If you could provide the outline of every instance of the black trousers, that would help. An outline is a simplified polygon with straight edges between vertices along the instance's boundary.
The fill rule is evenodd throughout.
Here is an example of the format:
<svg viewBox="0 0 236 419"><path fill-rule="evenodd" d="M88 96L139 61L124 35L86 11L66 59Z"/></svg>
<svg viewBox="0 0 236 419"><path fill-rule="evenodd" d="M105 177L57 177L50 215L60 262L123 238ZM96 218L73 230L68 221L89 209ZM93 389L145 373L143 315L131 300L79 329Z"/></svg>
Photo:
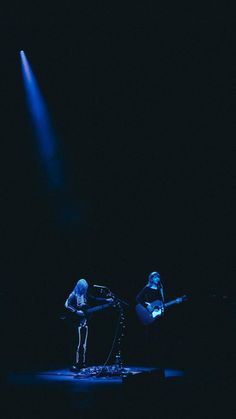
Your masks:
<svg viewBox="0 0 236 419"><path fill-rule="evenodd" d="M159 319L158 322L156 320L153 324L143 327L143 348L144 364L149 366L158 367L163 367L165 360L165 342L162 323Z"/></svg>

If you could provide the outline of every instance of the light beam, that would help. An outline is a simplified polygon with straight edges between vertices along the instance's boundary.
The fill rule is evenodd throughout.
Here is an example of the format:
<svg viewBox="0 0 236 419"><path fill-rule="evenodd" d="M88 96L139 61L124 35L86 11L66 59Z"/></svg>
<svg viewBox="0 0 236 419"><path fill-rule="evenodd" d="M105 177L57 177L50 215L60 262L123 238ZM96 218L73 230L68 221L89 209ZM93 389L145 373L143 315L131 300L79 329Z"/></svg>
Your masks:
<svg viewBox="0 0 236 419"><path fill-rule="evenodd" d="M48 183L50 187L58 189L63 186L63 181L61 163L59 160L58 152L54 130L53 130L46 105L33 72L24 51L20 51L22 73L26 95L29 112L30 112L32 121L38 141L39 152L47 172Z"/></svg>

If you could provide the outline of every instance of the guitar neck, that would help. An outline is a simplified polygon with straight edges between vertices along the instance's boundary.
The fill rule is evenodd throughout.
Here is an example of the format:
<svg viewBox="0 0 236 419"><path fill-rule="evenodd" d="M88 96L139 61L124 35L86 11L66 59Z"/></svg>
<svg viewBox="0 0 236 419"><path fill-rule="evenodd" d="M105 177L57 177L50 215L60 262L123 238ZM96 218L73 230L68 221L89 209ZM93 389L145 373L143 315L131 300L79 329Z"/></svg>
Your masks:
<svg viewBox="0 0 236 419"><path fill-rule="evenodd" d="M169 302L164 304L164 306L165 308L177 303L179 301L177 300L171 300L173 301L169 301Z"/></svg>
<svg viewBox="0 0 236 419"><path fill-rule="evenodd" d="M86 310L86 313L90 314L91 313L102 310L111 306L113 304L111 303L106 303L108 304L104 304L90 308Z"/></svg>

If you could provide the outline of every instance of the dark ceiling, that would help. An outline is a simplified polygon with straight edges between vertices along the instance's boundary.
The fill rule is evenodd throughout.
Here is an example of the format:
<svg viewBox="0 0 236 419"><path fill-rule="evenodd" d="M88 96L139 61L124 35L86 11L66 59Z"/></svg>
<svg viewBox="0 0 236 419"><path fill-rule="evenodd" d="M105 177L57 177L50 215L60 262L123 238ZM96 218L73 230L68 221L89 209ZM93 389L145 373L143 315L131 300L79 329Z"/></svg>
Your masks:
<svg viewBox="0 0 236 419"><path fill-rule="evenodd" d="M176 291L234 293L234 239L235 233L234 165L235 117L233 105L233 92L235 88L235 24L232 11L214 6L210 9L197 6L138 1L121 3L114 5L109 2L80 2L68 3L51 2L44 6L42 2L12 4L2 9L1 24L2 63L1 92L2 135L1 172L3 261L2 265L3 275L9 281L2 287L31 290L32 277L50 293L58 284L59 294L68 291L77 276L86 276L97 281L106 281L131 297L145 281L147 273L158 268L163 274L170 294ZM63 159L67 191L62 192L47 190L45 176L35 151L35 140L26 106L21 74L19 53L22 48L25 52L31 64L48 107ZM60 205L69 206L62 219L58 216L57 209Z"/></svg>

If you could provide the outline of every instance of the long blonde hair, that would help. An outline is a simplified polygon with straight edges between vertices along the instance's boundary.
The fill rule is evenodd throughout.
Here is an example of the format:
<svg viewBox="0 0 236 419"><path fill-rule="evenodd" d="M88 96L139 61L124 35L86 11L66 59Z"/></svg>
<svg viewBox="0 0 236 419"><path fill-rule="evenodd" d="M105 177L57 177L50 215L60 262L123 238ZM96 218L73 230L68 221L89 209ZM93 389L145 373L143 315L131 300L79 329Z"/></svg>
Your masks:
<svg viewBox="0 0 236 419"><path fill-rule="evenodd" d="M86 295L88 287L88 284L86 280L84 279L79 279L77 282L73 291L76 296Z"/></svg>

